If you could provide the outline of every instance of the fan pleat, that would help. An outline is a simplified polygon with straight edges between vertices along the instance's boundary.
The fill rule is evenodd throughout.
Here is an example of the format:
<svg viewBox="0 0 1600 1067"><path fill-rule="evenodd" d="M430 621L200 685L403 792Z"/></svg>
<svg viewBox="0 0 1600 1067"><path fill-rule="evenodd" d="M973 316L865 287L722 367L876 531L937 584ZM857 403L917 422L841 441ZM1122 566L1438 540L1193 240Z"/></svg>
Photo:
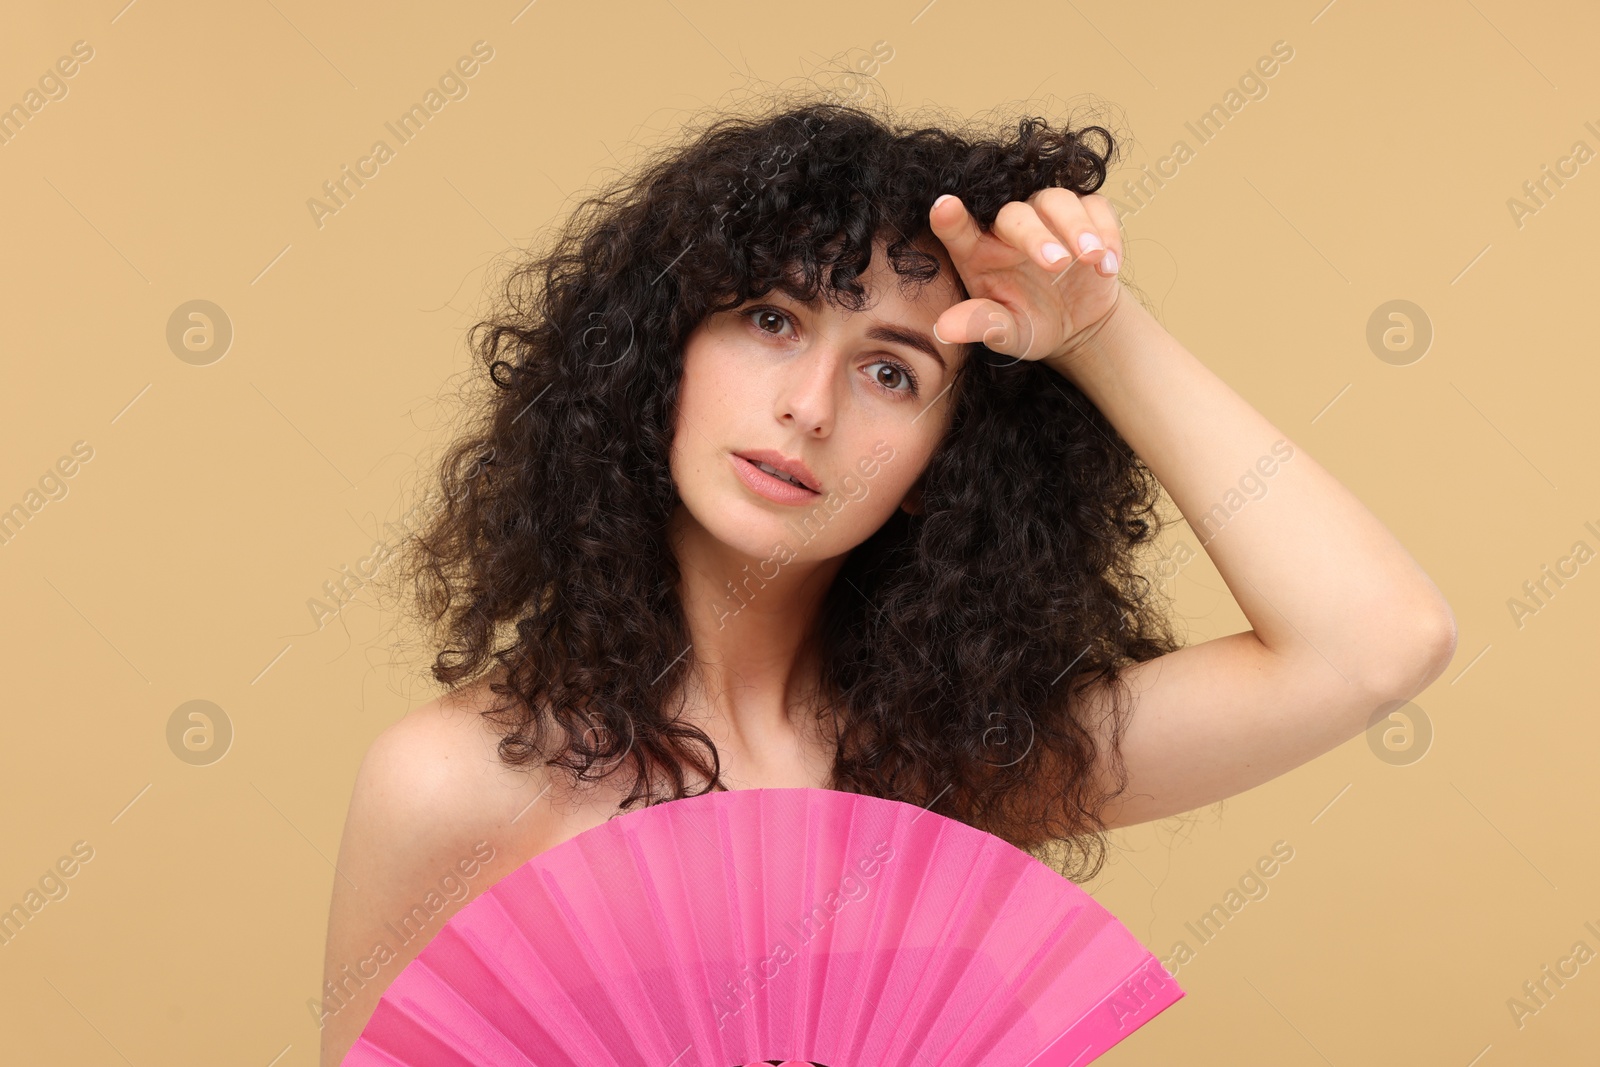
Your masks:
<svg viewBox="0 0 1600 1067"><path fill-rule="evenodd" d="M989 996L974 1014L963 1032L952 1037L950 1057L940 1061L941 1065L982 1062L983 1057L996 1048L1028 1047L1036 1043L1040 1032L1032 1013L1024 1005L1031 1002L1021 994L1021 988L1047 957L1050 951L1067 933L1074 918L1082 909L1069 906L1066 917L1044 914L1038 925L1022 943L1038 945L1032 956L1017 961L1017 973L995 983ZM1010 883L1013 897L1025 894L1034 871L1009 864L1013 877ZM1006 953L1002 952L987 957L991 963L1003 963ZM1053 924L1054 928L1048 935L1040 937Z"/></svg>
<svg viewBox="0 0 1600 1067"><path fill-rule="evenodd" d="M417 1059L394 1059L396 1063L425 1062L436 1067L475 1067L483 1063L530 1065L505 1032L479 1010L490 991L485 985L455 984L434 970L427 961L423 961L409 990L390 1003L396 1017L377 1047L387 1055L404 1053Z"/></svg>
<svg viewBox="0 0 1600 1067"><path fill-rule="evenodd" d="M929 851L947 853L931 886L939 900L950 899L950 905L916 914L937 924L914 934L912 944L930 946L933 954L918 977L902 1015L903 1023L889 1032L895 1037L884 1062L911 1067L935 1067L940 1061L927 1047L949 1050L948 1021L970 1016L975 1007L977 981L984 983L980 988L992 988L996 976L992 973L974 981L964 981L975 964L988 963L975 941L981 940L981 930L990 926L996 908L979 909L971 905L972 898L998 888L993 869L998 859L994 850L974 849L975 840L964 834L947 841L953 823L942 823Z"/></svg>
<svg viewBox="0 0 1600 1067"><path fill-rule="evenodd" d="M878 1021L879 1011L874 1007L887 976L873 977L870 965L861 981L864 988L859 988L853 1001L843 1006L847 1011L838 1030L852 1048L861 1048L867 1038L861 1021L865 1016L867 1023ZM872 818L878 812L863 807L853 806L849 809L849 832L846 839L854 841L875 841L884 827L881 820ZM863 940L863 957L870 962L878 959L877 948L888 909L876 909L871 913L868 928ZM901 873L898 866L880 871L878 876L885 879L884 886L877 887L880 894ZM858 817L867 824L858 832ZM892 968L893 959L891 955L884 961ZM809 802L822 799L808 796ZM820 803L812 807L823 808ZM891 835L884 835L884 841Z"/></svg>
<svg viewBox="0 0 1600 1067"><path fill-rule="evenodd" d="M650 1000L632 943L622 935L618 925L629 917L629 909L595 908L594 904L615 892L620 899L636 900L637 880L625 851L615 848L615 830L585 842L590 862L569 872L575 884L570 887L552 882L563 919L575 929L593 961L597 987L608 996L595 998L590 1007L592 1025L606 1033L605 1049L619 1065L657 1062L660 1049L637 1048L634 1041L651 1033L636 1015ZM634 1009L625 1016L625 1006Z"/></svg>
<svg viewBox="0 0 1600 1067"><path fill-rule="evenodd" d="M724 903L728 910L727 924L738 936L733 950L740 965L763 958L766 953L760 942L763 928L757 924L752 931L751 911L759 908L759 886L751 885L752 893L741 892L738 849L733 846L734 836L730 829L731 812L725 807L719 807L715 813L716 849L704 856L708 866L720 858L725 890ZM731 1041L729 1035L723 1035L723 1046L744 1047L756 1042L761 1034L755 1012L743 1010L743 1004L734 1019L737 1035ZM759 1004L760 998L752 998Z"/></svg>
<svg viewBox="0 0 1600 1067"><path fill-rule="evenodd" d="M684 849L678 842L682 823L673 821L664 825L668 833L648 836L632 832L625 834L629 854L640 871L660 871L658 879L640 878L640 888L651 920L659 931L689 930L691 944L703 943L691 910L684 922L678 922L668 901L688 899L693 886L684 865ZM714 1034L704 1026L704 1013L691 1010L687 999L679 1000L681 1012L678 1018L662 1018L662 1032L667 1038L660 1063L680 1063L685 1051L697 1044L710 1048ZM704 954L669 950L664 952L675 978L670 991L709 1000L709 982ZM652 864L650 847L666 852L667 860L659 864ZM669 883L665 878L670 875L675 880Z"/></svg>
<svg viewBox="0 0 1600 1067"><path fill-rule="evenodd" d="M558 973L550 967L550 960L572 958L557 951L566 930L548 922L553 906L549 873L524 867L527 876L517 893L497 894L496 914L486 915L484 925L472 933L477 955L463 955L455 962L476 993L488 999L501 989L508 995L494 998L494 1019L503 1020L525 1055L537 1056L540 1067L555 1063L581 1065L590 1062L583 1058L606 1046L604 1036L594 1031L586 1007L579 1001L571 972ZM494 980L473 981L478 968L486 968ZM551 1051L562 1049L560 1061L552 1060Z"/></svg>

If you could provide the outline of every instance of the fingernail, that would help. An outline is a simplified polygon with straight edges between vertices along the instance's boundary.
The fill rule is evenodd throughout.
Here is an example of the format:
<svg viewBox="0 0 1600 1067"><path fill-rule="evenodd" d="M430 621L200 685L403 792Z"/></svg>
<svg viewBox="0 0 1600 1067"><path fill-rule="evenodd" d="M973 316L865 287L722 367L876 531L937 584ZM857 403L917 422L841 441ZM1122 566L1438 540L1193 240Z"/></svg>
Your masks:
<svg viewBox="0 0 1600 1067"><path fill-rule="evenodd" d="M1100 239L1091 232L1086 232L1079 237L1080 255L1103 248L1104 246Z"/></svg>
<svg viewBox="0 0 1600 1067"><path fill-rule="evenodd" d="M1102 266L1107 274L1113 274L1117 273L1119 265L1118 259L1115 253L1108 251L1102 261Z"/></svg>
<svg viewBox="0 0 1600 1067"><path fill-rule="evenodd" d="M950 343L941 337L938 332L937 323L933 324L933 332L935 337L942 343Z"/></svg>
<svg viewBox="0 0 1600 1067"><path fill-rule="evenodd" d="M944 201L953 197L953 194L946 193L939 196L934 202L932 206L936 208Z"/></svg>
<svg viewBox="0 0 1600 1067"><path fill-rule="evenodd" d="M1041 246L1041 254L1048 263L1055 263L1068 255L1067 250L1061 245L1055 242L1048 242Z"/></svg>

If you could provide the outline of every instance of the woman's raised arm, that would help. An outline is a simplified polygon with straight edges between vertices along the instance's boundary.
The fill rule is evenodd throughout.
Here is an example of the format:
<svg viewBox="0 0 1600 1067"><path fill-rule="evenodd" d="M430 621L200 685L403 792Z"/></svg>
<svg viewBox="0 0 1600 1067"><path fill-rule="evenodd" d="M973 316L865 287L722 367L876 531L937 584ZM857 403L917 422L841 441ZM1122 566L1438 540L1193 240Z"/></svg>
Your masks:
<svg viewBox="0 0 1600 1067"><path fill-rule="evenodd" d="M1120 748L1128 774L1128 793L1108 824L1125 825L1190 810L1268 781L1363 732L1376 710L1391 710L1420 692L1444 671L1455 651L1454 617L1440 591L1387 529L1350 491L1193 356L1136 301L1125 297L1092 344L1064 372L1107 417L1160 481L1195 532L1253 628L1176 651L1126 672L1137 699ZM1240 485L1265 487L1248 497Z"/></svg>
<svg viewBox="0 0 1600 1067"><path fill-rule="evenodd" d="M1105 198L1053 188L1002 209L991 234L982 234L964 210L935 206L931 217L974 298L943 313L939 334L949 340L983 340L993 350L1043 361L1077 385L1153 472L1198 536L1253 628L1160 656L1125 671L1136 700L1120 746L1128 778L1124 800L1107 825L1125 825L1190 810L1269 780L1361 733L1377 709L1398 707L1441 674L1455 652L1454 616L1440 591L1384 525L1344 486L1190 353L1122 286L1115 274L1123 243L1114 213ZM1055 262L1045 251L1051 241L1078 252ZM1240 486L1265 485L1259 496L1245 497Z"/></svg>

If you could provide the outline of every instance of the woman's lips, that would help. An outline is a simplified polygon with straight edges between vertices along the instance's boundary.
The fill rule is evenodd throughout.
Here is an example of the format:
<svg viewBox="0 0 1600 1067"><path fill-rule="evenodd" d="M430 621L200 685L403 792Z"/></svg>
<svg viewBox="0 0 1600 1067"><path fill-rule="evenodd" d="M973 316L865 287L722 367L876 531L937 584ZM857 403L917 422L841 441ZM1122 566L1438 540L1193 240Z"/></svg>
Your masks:
<svg viewBox="0 0 1600 1067"><path fill-rule="evenodd" d="M817 492L798 486L765 472L748 460L730 453L730 458L738 475L748 488L759 495L775 502L785 504L797 504L808 503L821 496Z"/></svg>

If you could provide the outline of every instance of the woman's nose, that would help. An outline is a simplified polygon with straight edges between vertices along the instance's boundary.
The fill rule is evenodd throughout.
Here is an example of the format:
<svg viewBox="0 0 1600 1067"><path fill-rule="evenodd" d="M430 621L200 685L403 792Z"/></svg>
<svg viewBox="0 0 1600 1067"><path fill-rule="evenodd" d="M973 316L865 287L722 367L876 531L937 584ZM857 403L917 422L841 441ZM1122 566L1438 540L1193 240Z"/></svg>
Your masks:
<svg viewBox="0 0 1600 1067"><path fill-rule="evenodd" d="M824 434L830 431L837 412L844 354L839 346L823 341L812 345L785 366L779 378L780 385L777 397L775 414L780 421L791 419L805 432Z"/></svg>

